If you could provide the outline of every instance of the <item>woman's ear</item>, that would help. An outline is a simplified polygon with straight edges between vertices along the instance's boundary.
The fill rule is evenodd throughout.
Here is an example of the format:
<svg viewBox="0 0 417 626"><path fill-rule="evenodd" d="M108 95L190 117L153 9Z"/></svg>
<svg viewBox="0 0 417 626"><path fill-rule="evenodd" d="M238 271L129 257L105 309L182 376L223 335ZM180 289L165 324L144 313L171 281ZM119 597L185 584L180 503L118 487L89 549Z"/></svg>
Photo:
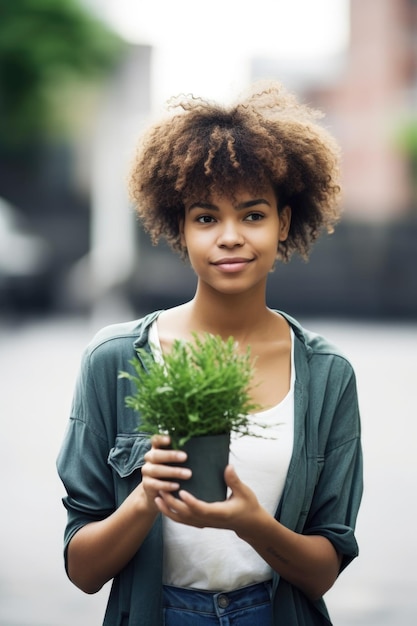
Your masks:
<svg viewBox="0 0 417 626"><path fill-rule="evenodd" d="M288 204L281 209L279 213L279 241L284 241L287 239L290 228L291 220L291 208Z"/></svg>

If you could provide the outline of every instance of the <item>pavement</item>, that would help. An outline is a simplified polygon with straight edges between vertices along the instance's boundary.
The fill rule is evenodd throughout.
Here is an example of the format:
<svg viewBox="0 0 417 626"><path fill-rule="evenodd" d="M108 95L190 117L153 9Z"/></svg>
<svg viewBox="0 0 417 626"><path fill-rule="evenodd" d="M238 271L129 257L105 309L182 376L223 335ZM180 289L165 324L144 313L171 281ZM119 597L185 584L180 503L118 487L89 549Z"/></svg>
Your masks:
<svg viewBox="0 0 417 626"><path fill-rule="evenodd" d="M108 585L94 597L85 595L71 584L65 576L62 557L62 538L65 521L65 511L61 503L63 489L55 471L55 459L66 427L73 388L82 349L104 320L69 317L49 317L23 320L0 319L0 420L1 426L0 491L2 498L0 525L0 626L97 626L101 624L109 589ZM417 324L376 324L345 321L302 321L311 328L324 334L341 348L353 363L357 376L362 417L365 464L365 491L357 528L360 555L341 576L326 598L335 626L414 626L417 622L417 545L415 529L417 472L417 405L415 400L417 365Z"/></svg>

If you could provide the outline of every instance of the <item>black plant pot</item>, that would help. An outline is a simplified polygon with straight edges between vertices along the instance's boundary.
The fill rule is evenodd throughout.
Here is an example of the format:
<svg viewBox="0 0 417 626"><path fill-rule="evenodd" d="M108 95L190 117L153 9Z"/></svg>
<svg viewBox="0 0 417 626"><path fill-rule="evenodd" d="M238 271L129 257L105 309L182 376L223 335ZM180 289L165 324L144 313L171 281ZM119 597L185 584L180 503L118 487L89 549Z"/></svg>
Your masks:
<svg viewBox="0 0 417 626"><path fill-rule="evenodd" d="M191 478L180 482L180 489L185 489L197 498L208 502L223 501L226 497L227 488L224 479L224 470L229 461L230 433L225 434L201 436L191 438L183 447L188 456L187 460L184 465L192 470L192 474Z"/></svg>

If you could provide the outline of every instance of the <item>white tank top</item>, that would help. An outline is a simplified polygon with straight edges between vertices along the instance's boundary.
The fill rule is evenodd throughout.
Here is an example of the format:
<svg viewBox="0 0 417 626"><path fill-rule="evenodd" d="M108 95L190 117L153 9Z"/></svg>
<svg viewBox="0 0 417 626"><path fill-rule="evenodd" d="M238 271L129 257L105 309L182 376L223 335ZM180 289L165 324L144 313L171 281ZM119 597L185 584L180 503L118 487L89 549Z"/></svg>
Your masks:
<svg viewBox="0 0 417 626"><path fill-rule="evenodd" d="M207 528L200 529L176 523L163 516L163 540L164 544L163 575L163 584L214 591L228 591L248 585L268 580L272 577L272 569L249 544L242 540L231 530ZM260 503L271 515L275 514L284 486L293 449L294 425L294 384L295 378L294 355L294 335L291 329L291 377L290 390L286 396L278 405L254 415L254 419L263 424L268 424L267 436L263 428L259 427L259 432L263 437L246 436L242 437L232 435L229 461L234 467L240 479L254 491ZM150 328L149 340L157 358L161 359L162 355L155 321Z"/></svg>

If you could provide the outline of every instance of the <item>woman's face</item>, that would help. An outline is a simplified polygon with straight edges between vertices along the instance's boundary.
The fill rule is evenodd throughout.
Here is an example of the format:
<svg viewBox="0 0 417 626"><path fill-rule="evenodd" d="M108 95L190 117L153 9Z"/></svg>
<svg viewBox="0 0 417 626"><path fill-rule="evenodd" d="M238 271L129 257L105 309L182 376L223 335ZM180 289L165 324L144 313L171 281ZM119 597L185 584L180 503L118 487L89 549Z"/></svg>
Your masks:
<svg viewBox="0 0 417 626"><path fill-rule="evenodd" d="M226 293L235 293L248 290L262 282L266 284L267 276L275 263L279 242L286 239L289 231L291 212L289 207L284 207L278 215L277 198L271 185L256 194L243 188L239 190L231 196L214 194L209 197L200 196L188 199L185 205L185 216L181 228L181 242L187 249L189 260L200 281L214 289Z"/></svg>

